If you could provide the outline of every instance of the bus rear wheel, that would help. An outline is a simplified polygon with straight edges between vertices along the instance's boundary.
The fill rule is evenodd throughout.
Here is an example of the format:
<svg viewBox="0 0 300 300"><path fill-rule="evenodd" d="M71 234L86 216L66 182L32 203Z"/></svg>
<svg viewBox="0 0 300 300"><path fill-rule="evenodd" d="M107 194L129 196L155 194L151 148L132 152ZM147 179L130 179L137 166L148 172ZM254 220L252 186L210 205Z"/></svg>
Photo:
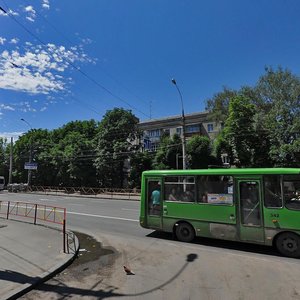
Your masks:
<svg viewBox="0 0 300 300"><path fill-rule="evenodd" d="M195 237L195 233L193 228L190 224L186 223L182 222L184 223L181 223L177 224L175 232L176 236L179 241L186 242L191 242Z"/></svg>
<svg viewBox="0 0 300 300"><path fill-rule="evenodd" d="M279 252L283 255L288 257L292 257L297 258L295 257L300 257L300 237L296 234L290 232L287 232L280 234L276 240L276 247Z"/></svg>

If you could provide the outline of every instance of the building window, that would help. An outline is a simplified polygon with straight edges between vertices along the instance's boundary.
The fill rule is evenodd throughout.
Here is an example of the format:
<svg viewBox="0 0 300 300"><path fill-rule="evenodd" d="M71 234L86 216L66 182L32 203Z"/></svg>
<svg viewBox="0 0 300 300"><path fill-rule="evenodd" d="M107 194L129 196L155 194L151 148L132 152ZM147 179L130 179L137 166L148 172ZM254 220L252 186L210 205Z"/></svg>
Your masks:
<svg viewBox="0 0 300 300"><path fill-rule="evenodd" d="M199 130L200 128L198 124L194 124L196 125L190 125L186 126L186 133L193 133L201 131Z"/></svg>
<svg viewBox="0 0 300 300"><path fill-rule="evenodd" d="M208 124L207 127L208 132L213 132L214 131L214 127L213 124Z"/></svg>
<svg viewBox="0 0 300 300"><path fill-rule="evenodd" d="M149 137L160 137L160 130L158 129L154 129L156 130L149 130Z"/></svg>
<svg viewBox="0 0 300 300"><path fill-rule="evenodd" d="M180 137L182 133L182 127L178 127L177 129L176 127L176 132Z"/></svg>
<svg viewBox="0 0 300 300"><path fill-rule="evenodd" d="M155 143L151 143L150 147L150 151L152 152L156 152L159 145Z"/></svg>
<svg viewBox="0 0 300 300"><path fill-rule="evenodd" d="M165 129L164 132L165 137L166 136L170 136L170 129Z"/></svg>

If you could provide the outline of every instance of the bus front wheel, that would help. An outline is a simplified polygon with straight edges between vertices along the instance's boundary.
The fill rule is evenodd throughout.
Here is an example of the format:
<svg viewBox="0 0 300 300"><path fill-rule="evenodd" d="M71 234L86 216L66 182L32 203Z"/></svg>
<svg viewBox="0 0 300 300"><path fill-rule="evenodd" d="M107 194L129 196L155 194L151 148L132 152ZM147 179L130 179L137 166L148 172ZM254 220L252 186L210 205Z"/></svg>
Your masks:
<svg viewBox="0 0 300 300"><path fill-rule="evenodd" d="M300 238L297 234L289 232L285 232L285 233L280 234L276 240L276 247L279 252L283 255L289 257L300 257Z"/></svg>
<svg viewBox="0 0 300 300"><path fill-rule="evenodd" d="M190 224L186 223L182 222L184 223L178 223L176 226L176 231L175 229L176 236L179 241L186 242L191 242L195 237L195 233L193 228Z"/></svg>

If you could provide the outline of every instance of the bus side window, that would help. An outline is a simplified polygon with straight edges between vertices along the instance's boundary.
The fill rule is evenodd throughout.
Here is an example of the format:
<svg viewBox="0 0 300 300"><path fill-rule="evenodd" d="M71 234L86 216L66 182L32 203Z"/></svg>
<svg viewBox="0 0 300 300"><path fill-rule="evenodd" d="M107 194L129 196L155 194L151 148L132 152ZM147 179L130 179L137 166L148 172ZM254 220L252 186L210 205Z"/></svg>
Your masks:
<svg viewBox="0 0 300 300"><path fill-rule="evenodd" d="M208 175L206 176L198 176L197 181L197 199L199 203L204 203L224 205L233 205L233 180L232 176L222 176Z"/></svg>
<svg viewBox="0 0 300 300"><path fill-rule="evenodd" d="M286 208L296 210L300 210L300 176L298 175L296 176L284 176L283 180L284 198Z"/></svg>
<svg viewBox="0 0 300 300"><path fill-rule="evenodd" d="M279 208L282 207L282 196L281 189L280 176L278 175L268 175L264 176L264 193L265 191L264 203L265 207Z"/></svg>

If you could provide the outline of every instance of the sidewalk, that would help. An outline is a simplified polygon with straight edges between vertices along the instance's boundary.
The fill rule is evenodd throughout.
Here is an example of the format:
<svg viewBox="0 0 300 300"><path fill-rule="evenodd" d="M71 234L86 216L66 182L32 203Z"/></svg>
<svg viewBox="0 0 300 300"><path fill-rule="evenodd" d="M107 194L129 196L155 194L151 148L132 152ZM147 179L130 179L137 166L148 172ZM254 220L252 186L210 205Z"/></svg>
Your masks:
<svg viewBox="0 0 300 300"><path fill-rule="evenodd" d="M0 299L16 299L27 291L33 288L34 285L49 278L62 269L74 258L75 253L63 254L63 237L60 231L46 227L18 221L4 219L0 218ZM78 249L78 240L76 246Z"/></svg>

